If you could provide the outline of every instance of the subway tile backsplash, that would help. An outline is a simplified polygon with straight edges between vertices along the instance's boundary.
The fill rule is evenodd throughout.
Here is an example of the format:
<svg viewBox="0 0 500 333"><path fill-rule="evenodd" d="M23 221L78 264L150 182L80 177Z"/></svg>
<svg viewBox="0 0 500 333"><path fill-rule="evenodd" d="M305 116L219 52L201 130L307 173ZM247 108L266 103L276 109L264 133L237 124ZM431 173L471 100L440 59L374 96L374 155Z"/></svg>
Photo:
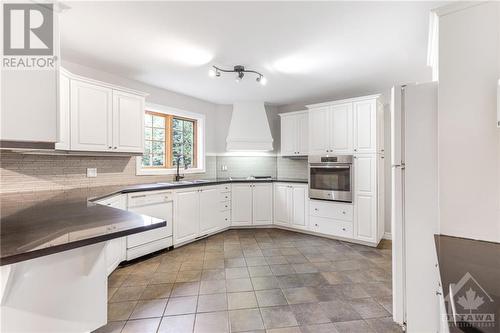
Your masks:
<svg viewBox="0 0 500 333"><path fill-rule="evenodd" d="M49 190L59 190L75 188L111 185L127 185L143 183L166 182L173 180L173 175L149 176L137 176L135 157L92 156L43 155L23 154L7 151L0 151L0 193ZM265 176L292 178L307 178L307 160L295 160L271 156L260 157L238 156L206 156L206 172L202 174L186 174L186 179L205 179L234 177ZM86 178L86 168L97 168L97 178ZM227 171L222 171L222 165L227 166Z"/></svg>

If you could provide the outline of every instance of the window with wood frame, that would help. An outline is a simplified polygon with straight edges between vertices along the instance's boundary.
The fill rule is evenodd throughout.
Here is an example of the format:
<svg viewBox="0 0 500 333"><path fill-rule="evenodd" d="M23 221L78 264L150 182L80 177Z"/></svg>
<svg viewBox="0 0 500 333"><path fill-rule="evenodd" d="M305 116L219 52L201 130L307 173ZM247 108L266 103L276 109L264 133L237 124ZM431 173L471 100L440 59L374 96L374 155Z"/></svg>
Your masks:
<svg viewBox="0 0 500 333"><path fill-rule="evenodd" d="M145 114L145 121L144 136L145 150L142 159L142 168L148 168L167 169L176 167L178 160L181 167L197 168L197 120L168 114L146 111Z"/></svg>

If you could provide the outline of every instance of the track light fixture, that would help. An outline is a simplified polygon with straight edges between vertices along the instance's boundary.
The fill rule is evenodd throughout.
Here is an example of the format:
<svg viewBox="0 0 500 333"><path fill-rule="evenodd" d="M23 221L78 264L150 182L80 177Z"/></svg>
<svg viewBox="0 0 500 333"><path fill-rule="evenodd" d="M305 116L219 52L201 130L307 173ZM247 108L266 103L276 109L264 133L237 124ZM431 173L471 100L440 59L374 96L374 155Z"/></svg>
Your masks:
<svg viewBox="0 0 500 333"><path fill-rule="evenodd" d="M241 81L244 77L246 72L247 73L252 73L257 75L256 82L260 83L262 85L266 85L267 81L267 80L262 73L253 70L249 70L245 69L245 67L241 65L237 65L230 69L223 69L216 66L211 66L213 67L209 69L209 73L208 73L210 77L220 77L222 72L227 73L236 73L236 82L237 82Z"/></svg>

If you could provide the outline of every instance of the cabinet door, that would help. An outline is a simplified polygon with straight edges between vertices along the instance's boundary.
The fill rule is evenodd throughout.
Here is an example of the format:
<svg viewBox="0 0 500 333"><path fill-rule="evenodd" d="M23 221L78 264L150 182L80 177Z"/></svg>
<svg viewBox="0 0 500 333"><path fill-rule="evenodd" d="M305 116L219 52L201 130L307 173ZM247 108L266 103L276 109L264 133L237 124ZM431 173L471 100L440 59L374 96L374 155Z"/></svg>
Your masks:
<svg viewBox="0 0 500 333"><path fill-rule="evenodd" d="M253 224L256 225L268 224L272 224L273 210L273 187L271 183L267 183L265 184L253 184Z"/></svg>
<svg viewBox="0 0 500 333"><path fill-rule="evenodd" d="M281 156L288 156L297 155L297 118L294 114L289 116L281 116Z"/></svg>
<svg viewBox="0 0 500 333"><path fill-rule="evenodd" d="M244 183L246 184L232 184L231 203L231 224L236 226L241 225L252 225L252 209L253 205L252 200L252 184Z"/></svg>
<svg viewBox="0 0 500 333"><path fill-rule="evenodd" d="M218 188L214 186L209 186L205 187L201 187L200 190L200 235L211 233L216 231L222 228L222 224L220 220L219 201L219 194L220 192Z"/></svg>
<svg viewBox="0 0 500 333"><path fill-rule="evenodd" d="M352 153L353 132L352 129L352 103L346 103L332 106L330 116L331 114L331 126L332 130L331 137L331 147L335 153Z"/></svg>
<svg viewBox="0 0 500 333"><path fill-rule="evenodd" d="M176 191L175 196L175 202L174 233L174 245L195 239L199 235L200 205L200 197L198 189L189 189L185 190Z"/></svg>
<svg viewBox="0 0 500 333"><path fill-rule="evenodd" d="M70 79L65 74L61 73L59 79L59 99L58 122L58 141L55 146L56 149L65 150L70 150L70 84Z"/></svg>
<svg viewBox="0 0 500 333"><path fill-rule="evenodd" d="M108 241L106 245L106 249L105 251L106 257L107 275L109 276L118 266L124 259L125 261L126 249L125 238L124 237L120 238L114 239Z"/></svg>
<svg viewBox="0 0 500 333"><path fill-rule="evenodd" d="M306 210L307 204L307 187L298 185L292 185L290 189L292 199L291 208L292 217L291 222L293 227L303 229L307 229L307 217L308 215Z"/></svg>
<svg viewBox="0 0 500 333"><path fill-rule="evenodd" d="M289 185L285 184L277 183L274 186L274 223L278 224L282 224L289 225L290 223L290 202L289 198L290 190Z"/></svg>
<svg viewBox="0 0 500 333"><path fill-rule="evenodd" d="M370 153L376 151L376 99L372 100L367 100L355 102L353 103L354 115L354 151L361 153Z"/></svg>
<svg viewBox="0 0 500 333"><path fill-rule="evenodd" d="M302 113L297 115L297 129L298 127L297 134L297 150L299 155L308 155L309 149L309 123L308 112Z"/></svg>
<svg viewBox="0 0 500 333"><path fill-rule="evenodd" d="M115 90L113 92L113 150L123 152L144 152L144 147L143 135L144 131L144 97Z"/></svg>
<svg viewBox="0 0 500 333"><path fill-rule="evenodd" d="M71 80L71 121L71 145L71 150L94 151L109 151L112 147L112 90L101 86L80 81L75 80Z"/></svg>
<svg viewBox="0 0 500 333"><path fill-rule="evenodd" d="M370 156L355 156L354 164L355 172L355 200L354 204L355 210L355 220L354 237L357 239L370 242L377 242L377 212L376 189L376 157Z"/></svg>
<svg viewBox="0 0 500 333"><path fill-rule="evenodd" d="M323 154L328 153L330 149L329 145L330 141L330 132L329 111L329 107L319 108L309 110L309 154Z"/></svg>

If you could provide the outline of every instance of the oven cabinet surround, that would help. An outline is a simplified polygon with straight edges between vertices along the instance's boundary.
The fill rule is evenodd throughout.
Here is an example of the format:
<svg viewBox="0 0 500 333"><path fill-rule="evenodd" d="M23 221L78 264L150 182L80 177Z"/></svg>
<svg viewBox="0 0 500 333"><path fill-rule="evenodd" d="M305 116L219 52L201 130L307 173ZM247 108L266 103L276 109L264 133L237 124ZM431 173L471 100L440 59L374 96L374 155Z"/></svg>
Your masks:
<svg viewBox="0 0 500 333"><path fill-rule="evenodd" d="M306 106L309 110L309 155L345 154L368 153L384 153L383 105L380 101L380 95L371 95L367 96L354 98L311 105Z"/></svg>
<svg viewBox="0 0 500 333"><path fill-rule="evenodd" d="M173 234L173 240L174 246L178 246L196 239L202 237L227 229L230 225L230 218L231 214L229 202L226 198L231 195L228 193L229 185L218 185L214 186L209 186L191 187L174 191L174 211Z"/></svg>
<svg viewBox="0 0 500 333"><path fill-rule="evenodd" d="M61 68L60 72L59 109L58 125L60 134L60 139L55 149L69 151L84 151L114 153L142 153L144 149L144 107L146 94L133 90L112 85L73 74Z"/></svg>
<svg viewBox="0 0 500 333"><path fill-rule="evenodd" d="M244 226L267 225L272 224L273 216L273 183L233 183L231 186L231 226L239 226L246 227Z"/></svg>
<svg viewBox="0 0 500 333"><path fill-rule="evenodd" d="M281 121L281 156L304 156L308 155L309 149L309 139L308 110L304 111L299 111L279 114Z"/></svg>
<svg viewBox="0 0 500 333"><path fill-rule="evenodd" d="M273 209L274 213L274 217L273 222L275 225L304 230L308 230L309 222L309 209L308 188L306 184L284 183L274 183L274 205Z"/></svg>

